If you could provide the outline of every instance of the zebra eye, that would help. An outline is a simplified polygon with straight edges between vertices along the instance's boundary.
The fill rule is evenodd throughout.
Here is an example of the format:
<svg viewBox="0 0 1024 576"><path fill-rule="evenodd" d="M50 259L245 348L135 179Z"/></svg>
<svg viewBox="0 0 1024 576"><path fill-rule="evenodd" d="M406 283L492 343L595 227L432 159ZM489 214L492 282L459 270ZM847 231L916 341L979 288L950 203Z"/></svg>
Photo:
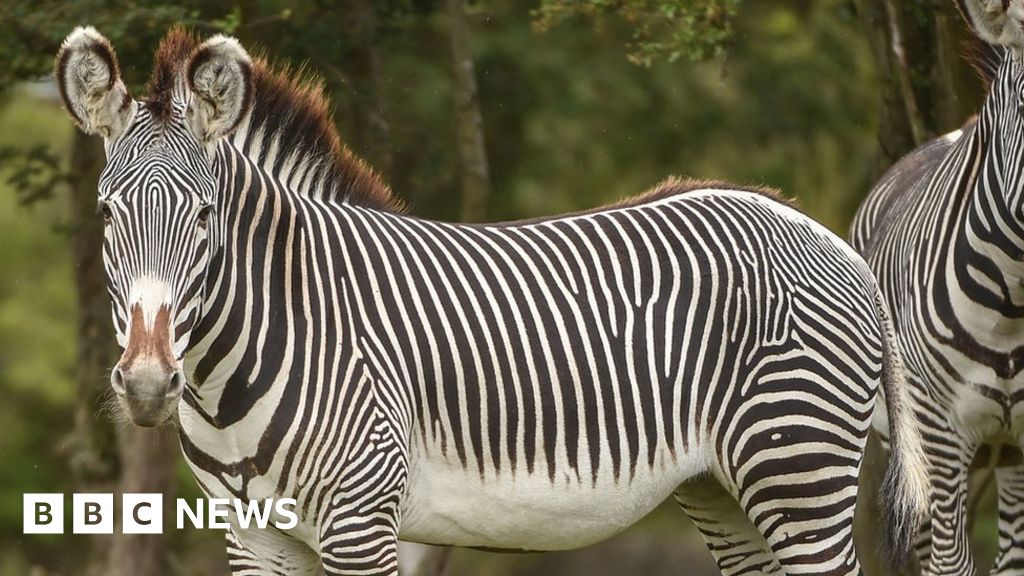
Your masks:
<svg viewBox="0 0 1024 576"><path fill-rule="evenodd" d="M112 211L109 205L105 202L101 202L98 207L97 213L98 212L102 214L105 224L109 224L112 220L113 216Z"/></svg>
<svg viewBox="0 0 1024 576"><path fill-rule="evenodd" d="M208 222L210 214L212 210L212 205L204 205L199 209L198 216L198 222L201 227L205 228Z"/></svg>

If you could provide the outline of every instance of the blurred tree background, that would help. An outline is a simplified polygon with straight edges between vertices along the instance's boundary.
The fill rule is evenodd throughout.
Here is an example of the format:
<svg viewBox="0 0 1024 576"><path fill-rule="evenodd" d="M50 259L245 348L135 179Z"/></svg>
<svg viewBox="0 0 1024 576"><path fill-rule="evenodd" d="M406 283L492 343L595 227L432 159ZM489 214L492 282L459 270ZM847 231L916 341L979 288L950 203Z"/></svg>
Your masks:
<svg viewBox="0 0 1024 576"><path fill-rule="evenodd" d="M0 441L0 576L113 574L226 575L222 536L215 531L169 531L163 536L22 536L22 492L140 491L198 497L195 484L182 465L173 432L116 428L103 408L108 370L116 358L99 254L100 218L94 215L96 177L104 161L101 143L78 133L60 108L48 75L61 40L77 24L93 24L113 41L131 90L140 95L157 41L172 23L181 22L201 33L228 32L279 63L304 64L323 76L344 140L379 171L418 216L450 220L508 220L587 208L641 192L670 174L774 186L800 201L806 211L843 236L856 207L883 169L919 142L960 125L980 103L983 89L959 56L967 34L950 0L533 0L298 0L192 0L171 5L147 0L6 0L0 8L0 239ZM437 559L449 574L680 574L715 574L710 556L682 514L667 504L646 521L604 544L576 552L512 556L463 551ZM876 452L868 458L860 550L870 573L878 573L870 508L880 459ZM975 542L982 560L991 558L995 525L988 521L975 523ZM982 482L977 505L992 508L991 490Z"/></svg>

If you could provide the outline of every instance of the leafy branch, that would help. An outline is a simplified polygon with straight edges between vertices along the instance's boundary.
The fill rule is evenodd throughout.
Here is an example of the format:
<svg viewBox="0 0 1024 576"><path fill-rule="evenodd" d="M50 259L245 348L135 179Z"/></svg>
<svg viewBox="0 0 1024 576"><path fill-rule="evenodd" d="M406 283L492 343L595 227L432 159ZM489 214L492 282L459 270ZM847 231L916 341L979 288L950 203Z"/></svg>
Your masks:
<svg viewBox="0 0 1024 576"><path fill-rule="evenodd" d="M534 26L538 31L546 31L570 18L581 16L592 18L597 25L604 18L610 16L618 17L631 25L633 30L627 56L632 63L647 67L662 58L672 63L682 58L695 62L718 56L730 43L734 32L733 23L740 0L542 0L541 6L533 12Z"/></svg>
<svg viewBox="0 0 1024 576"><path fill-rule="evenodd" d="M15 146L0 146L0 164L6 173L5 181L16 191L20 205L30 206L53 197L56 189L67 182L70 176L63 168L60 160L48 144L38 144L27 148Z"/></svg>

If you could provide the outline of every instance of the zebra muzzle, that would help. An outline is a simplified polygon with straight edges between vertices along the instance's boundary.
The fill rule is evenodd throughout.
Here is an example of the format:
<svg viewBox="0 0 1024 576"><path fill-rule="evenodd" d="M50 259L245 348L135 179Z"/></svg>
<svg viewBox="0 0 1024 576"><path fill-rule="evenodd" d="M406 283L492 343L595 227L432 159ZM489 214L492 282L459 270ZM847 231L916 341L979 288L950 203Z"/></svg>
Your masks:
<svg viewBox="0 0 1024 576"><path fill-rule="evenodd" d="M185 376L171 350L170 323L170 312L168 307L161 305L152 323L146 322L140 306L135 304L132 308L132 318L127 345L120 360L111 373L111 385L122 407L134 423L141 426L156 426L167 420L175 410L185 385Z"/></svg>

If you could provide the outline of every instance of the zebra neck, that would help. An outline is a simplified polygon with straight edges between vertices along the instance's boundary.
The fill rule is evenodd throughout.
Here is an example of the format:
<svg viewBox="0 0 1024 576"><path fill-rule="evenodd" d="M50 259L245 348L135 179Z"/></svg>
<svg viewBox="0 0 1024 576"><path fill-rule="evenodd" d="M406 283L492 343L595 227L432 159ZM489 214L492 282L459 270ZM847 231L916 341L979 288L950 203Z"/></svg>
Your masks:
<svg viewBox="0 0 1024 576"><path fill-rule="evenodd" d="M341 406L357 415L372 395L374 382L365 360L353 349L352 320L348 306L347 271L337 224L341 206L293 193L241 154L226 156L220 175L223 198L218 207L218 241L207 276L203 315L193 334L192 344L185 358L190 384L179 410L184 453L201 483L208 488L221 486L237 496L259 494L266 486L252 488L249 480L274 477L273 471L311 456L297 445L303 433L317 424L316 406ZM356 433L327 442L337 447L358 437Z"/></svg>
<svg viewBox="0 0 1024 576"><path fill-rule="evenodd" d="M932 278L934 303L940 314L950 319L955 318L962 332L957 340L969 339L981 351L1015 350L1024 344L1024 231L1016 211L1009 205L1004 183L1012 181L1004 171L1015 163L1004 157L1007 148L989 122L979 121L977 128L966 134L944 165L947 169L938 174L934 191L946 190L946 199L936 198L934 212L940 228L954 231L940 244L943 248L933 257L940 260ZM992 358L994 365L1003 363Z"/></svg>
<svg viewBox="0 0 1024 576"><path fill-rule="evenodd" d="M208 273L203 315L195 330L187 359L196 388L194 407L219 428L231 426L253 415L253 408L262 398L283 394L286 387L305 381L308 358L321 346L342 346L347 329L343 324L326 328L310 321L323 316L319 309L341 308L343 304L333 288L309 280L316 273L323 274L333 249L324 235L310 232L309 227L320 219L318 205L286 189L242 155L222 155L220 215L218 219L217 242Z"/></svg>
<svg viewBox="0 0 1024 576"><path fill-rule="evenodd" d="M982 109L968 142L973 152L972 161L961 163L969 173L962 174L964 181L969 183L970 201L967 205L968 210L960 228L961 241L970 244L971 252L986 256L1008 281L1008 295L1019 289L1024 273L1024 168L1020 161L1021 153L1020 132L1024 130L1017 104L1017 93L1007 94L1001 85L992 89Z"/></svg>
<svg viewBox="0 0 1024 576"><path fill-rule="evenodd" d="M1011 152L1017 147L1008 141L988 122L980 122L974 136L977 160L969 163L971 173L962 175L969 184L969 199L958 229L956 263L961 269L974 268L980 271L982 276L990 277L1002 299L1008 302L1024 302L1024 220L1020 203L1020 192L1013 189L1019 187L1021 166Z"/></svg>

